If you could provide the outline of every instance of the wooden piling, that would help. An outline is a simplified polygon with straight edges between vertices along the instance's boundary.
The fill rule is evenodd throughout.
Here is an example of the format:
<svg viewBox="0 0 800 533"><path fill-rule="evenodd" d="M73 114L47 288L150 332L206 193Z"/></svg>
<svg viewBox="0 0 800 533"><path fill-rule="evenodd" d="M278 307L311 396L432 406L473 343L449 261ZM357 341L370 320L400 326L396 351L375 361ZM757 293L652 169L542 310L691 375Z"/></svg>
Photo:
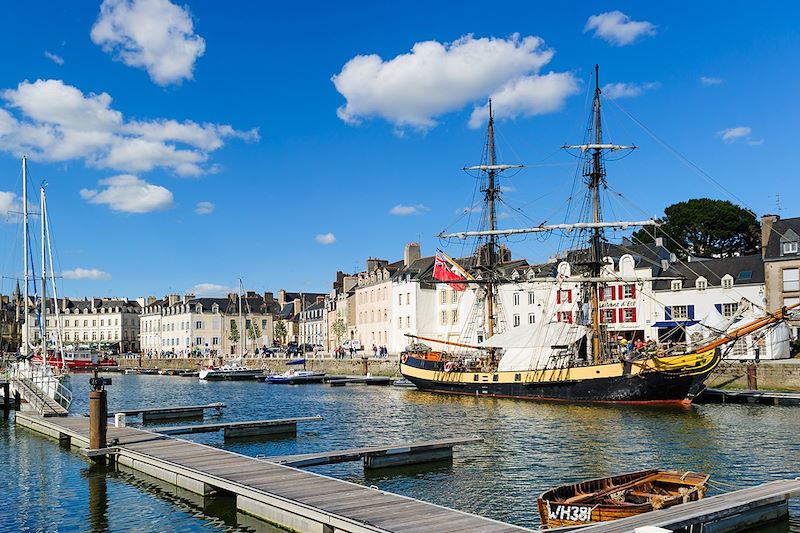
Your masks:
<svg viewBox="0 0 800 533"><path fill-rule="evenodd" d="M106 448L107 432L107 394L105 390L92 390L89 394L89 448L96 449ZM91 459L95 462L105 464L105 456L98 456Z"/></svg>

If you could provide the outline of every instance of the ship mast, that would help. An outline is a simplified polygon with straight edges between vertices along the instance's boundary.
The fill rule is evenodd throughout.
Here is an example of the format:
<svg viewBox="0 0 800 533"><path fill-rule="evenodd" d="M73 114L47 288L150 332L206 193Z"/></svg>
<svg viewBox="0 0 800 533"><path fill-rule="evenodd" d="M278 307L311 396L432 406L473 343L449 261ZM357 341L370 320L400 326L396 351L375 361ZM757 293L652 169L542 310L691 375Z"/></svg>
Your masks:
<svg viewBox="0 0 800 533"><path fill-rule="evenodd" d="M491 98L489 101L489 117L487 135L489 163L488 178L488 184L484 191L489 211L489 227L490 231L494 231L496 227L495 201L498 191L495 185L496 172L496 153L494 139L493 116L491 102ZM494 270L495 264L495 256L496 252L495 248L497 239L496 235L490 234L488 237L488 256L490 269L488 283L486 287L487 293L487 338L491 338L494 334L494 306L495 286L494 282L495 274Z"/></svg>
<svg viewBox="0 0 800 533"><path fill-rule="evenodd" d="M592 192L593 202L593 224L600 224L600 186L604 179L604 170L602 166L602 136L600 110L599 65L595 64L595 71L594 120L595 146L592 150L592 164L589 176L590 180L589 187ZM600 316L598 282L590 282L591 300L592 339L593 357L596 363L600 361L601 357ZM590 268L592 277L599 278L601 271L601 227L595 226L592 231L591 244L591 261Z"/></svg>

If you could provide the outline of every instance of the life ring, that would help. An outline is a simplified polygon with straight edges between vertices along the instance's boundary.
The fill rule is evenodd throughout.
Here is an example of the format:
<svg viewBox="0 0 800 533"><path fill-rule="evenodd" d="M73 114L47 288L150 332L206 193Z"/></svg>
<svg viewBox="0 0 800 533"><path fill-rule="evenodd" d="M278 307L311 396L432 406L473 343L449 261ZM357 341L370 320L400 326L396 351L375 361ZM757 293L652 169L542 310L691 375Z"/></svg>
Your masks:
<svg viewBox="0 0 800 533"><path fill-rule="evenodd" d="M401 362L405 364L407 362L408 358L408 354L404 353L401 356Z"/></svg>
<svg viewBox="0 0 800 533"><path fill-rule="evenodd" d="M449 362L445 363L444 368L445 372L451 372L454 368L454 363L451 361L447 361Z"/></svg>

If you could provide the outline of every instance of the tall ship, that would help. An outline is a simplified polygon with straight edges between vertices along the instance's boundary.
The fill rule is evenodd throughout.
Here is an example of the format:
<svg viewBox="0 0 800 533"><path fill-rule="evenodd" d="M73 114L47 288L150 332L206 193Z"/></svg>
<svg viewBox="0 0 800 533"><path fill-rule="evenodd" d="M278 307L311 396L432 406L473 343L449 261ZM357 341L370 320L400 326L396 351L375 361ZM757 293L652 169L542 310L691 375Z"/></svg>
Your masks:
<svg viewBox="0 0 800 533"><path fill-rule="evenodd" d="M644 282L657 280L636 275L633 269L616 268L610 254L613 246L606 237L606 231L658 226L657 220L606 221L600 194L609 186L606 177L606 155L624 153L637 147L608 143L603 137L600 103L599 69L596 65L592 110L584 144L562 146L581 158L582 180L586 190L578 222L509 229L499 229L497 207L501 200L500 174L523 166L498 163L491 101L482 164L463 169L480 173L482 200L481 226L477 230L438 234L439 239L474 240L473 255L457 260L441 252L436 256L431 283L446 283L456 292L473 292L476 325L469 326L474 343L416 336L401 356L400 372L420 390L463 395L577 402L610 402L687 404L702 391L705 381L734 343L782 322L796 305L741 320L739 326L698 342L681 344L640 339L621 339L609 327L604 300L616 290L634 291ZM535 323L506 325L498 292L503 284L516 283L509 274L510 254L502 241L531 234L540 236L561 235L561 239L571 239L572 248L552 265L552 271L536 279L537 284L547 284L552 303L570 302L570 311L565 312L555 305L545 310L543 318ZM441 345L435 350L426 343Z"/></svg>

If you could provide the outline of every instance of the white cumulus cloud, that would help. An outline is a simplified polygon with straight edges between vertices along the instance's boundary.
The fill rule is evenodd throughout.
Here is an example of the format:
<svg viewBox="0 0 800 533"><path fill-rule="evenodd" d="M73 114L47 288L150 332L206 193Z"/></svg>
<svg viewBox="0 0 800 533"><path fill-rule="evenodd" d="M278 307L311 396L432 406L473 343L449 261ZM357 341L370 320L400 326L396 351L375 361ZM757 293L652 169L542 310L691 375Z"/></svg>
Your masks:
<svg viewBox="0 0 800 533"><path fill-rule="evenodd" d="M104 0L100 8L100 13L91 31L91 40L105 51L129 66L145 69L154 83L162 86L181 83L185 79L192 79L195 61L205 52L205 42L203 38L195 34L191 14L187 8L176 5L167 0Z"/></svg>
<svg viewBox="0 0 800 533"><path fill-rule="evenodd" d="M197 203L195 209L195 213L199 215L205 215L213 213L215 209L215 205L211 202L206 201L202 201Z"/></svg>
<svg viewBox="0 0 800 533"><path fill-rule="evenodd" d="M613 99L636 97L646 91L658 88L661 85L657 82L637 83L629 83L621 82L607 84L602 87L602 93Z"/></svg>
<svg viewBox="0 0 800 533"><path fill-rule="evenodd" d="M397 204L389 210L389 213L393 215L412 215L421 214L425 212L429 211L429 208L422 204L410 205Z"/></svg>
<svg viewBox="0 0 800 533"><path fill-rule="evenodd" d="M80 90L59 80L40 80L34 82L24 81L15 89L4 90L0 94L6 103L6 109L0 108L0 150L15 153L26 152L34 159L44 161L65 161L82 158L88 166L112 169L125 172L146 172L158 167L167 168L179 175L194 176L214 171L215 165L206 165L210 153L223 146L226 139L236 138L248 141L259 141L258 130L239 131L227 124L199 123L189 120L181 122L171 119L136 120L126 121L122 113L112 107L112 97L106 93L84 93Z"/></svg>
<svg viewBox="0 0 800 533"><path fill-rule="evenodd" d="M619 11L612 11L590 16L584 28L584 32L593 31L595 36L603 39L614 46L624 46L632 43L640 37L645 36L654 36L656 33L656 26L650 22L644 21L634 21L627 15Z"/></svg>
<svg viewBox="0 0 800 533"><path fill-rule="evenodd" d="M324 245L328 245L332 244L336 242L336 238L334 234L330 232L323 234L318 234L314 237L316 242Z"/></svg>
<svg viewBox="0 0 800 533"><path fill-rule="evenodd" d="M716 133L716 136L720 137L722 141L728 144L734 143L739 141L743 141L749 145L759 145L763 144L763 139L752 139L752 129L747 126L738 126L721 130Z"/></svg>
<svg viewBox="0 0 800 533"><path fill-rule="evenodd" d="M570 73L559 73L551 72L544 75L523 76L512 80L490 95L493 105L493 114L496 119L526 117L554 112L563 108L566 98L579 92L579 81ZM477 128L488 120L488 104L474 108L469 121L469 127Z"/></svg>
<svg viewBox="0 0 800 533"><path fill-rule="evenodd" d="M539 37L514 34L507 39L491 37L481 38L465 35L451 43L428 41L414 43L410 52L385 60L376 54L356 56L348 61L339 73L331 77L335 87L346 99L346 104L337 109L337 114L345 123L356 124L367 118L382 118L399 128L408 127L426 129L437 125L436 118L446 113L459 110L470 104L484 101L491 95L509 87L512 82L537 75L542 67L551 61L554 51L545 47L543 40ZM546 109L548 105L523 99L516 109L508 112L508 116L532 114L538 109ZM564 95L550 96L559 102ZM509 96L509 102L519 102Z"/></svg>
<svg viewBox="0 0 800 533"><path fill-rule="evenodd" d="M79 267L71 270L66 270L62 272L62 277L65 279L82 280L80 279L101 280L109 280L112 276L107 272L97 269L87 269Z"/></svg>
<svg viewBox="0 0 800 533"><path fill-rule="evenodd" d="M22 200L15 193L6 191L0 191L0 219L7 223L15 223L19 218L19 214L22 210Z"/></svg>
<svg viewBox="0 0 800 533"><path fill-rule="evenodd" d="M80 196L92 204L104 204L114 211L130 213L145 213L160 210L164 210L173 206L173 193L164 187L151 184L133 175L126 174L111 177L99 181L100 189L81 189Z"/></svg>
<svg viewBox="0 0 800 533"><path fill-rule="evenodd" d="M63 65L64 63L64 59L56 54L46 51L44 53L45 57L49 59L55 63L59 65Z"/></svg>
<svg viewBox="0 0 800 533"><path fill-rule="evenodd" d="M703 86L712 86L719 85L723 83L723 80L719 78L713 77L700 76L700 81Z"/></svg>
<svg viewBox="0 0 800 533"><path fill-rule="evenodd" d="M190 288L188 292L196 296L201 297L224 296L233 292L237 292L236 289L224 285L211 283L199 283Z"/></svg>

